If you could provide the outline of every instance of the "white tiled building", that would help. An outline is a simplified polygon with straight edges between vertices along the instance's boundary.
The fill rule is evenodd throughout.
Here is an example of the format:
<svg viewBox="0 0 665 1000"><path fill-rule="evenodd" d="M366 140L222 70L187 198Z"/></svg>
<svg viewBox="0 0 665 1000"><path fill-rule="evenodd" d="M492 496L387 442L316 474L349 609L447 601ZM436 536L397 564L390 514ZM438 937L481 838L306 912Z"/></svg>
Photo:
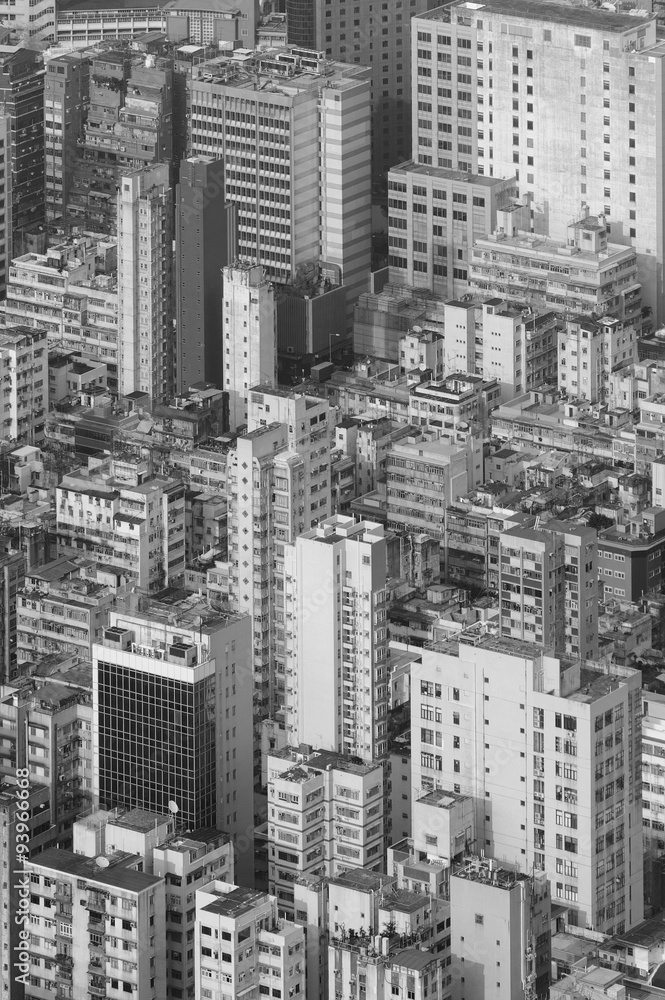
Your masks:
<svg viewBox="0 0 665 1000"><path fill-rule="evenodd" d="M383 526L337 514L297 538L294 545L284 547L284 623L285 679L284 719L292 741L357 756L368 762L384 757L388 749L388 689L386 597L387 544Z"/></svg>
<svg viewBox="0 0 665 1000"><path fill-rule="evenodd" d="M277 900L271 895L215 880L196 892L195 965L195 995L198 1000L210 1000L222 996L262 995L283 1000L305 995L306 971L305 931L303 927L278 918Z"/></svg>
<svg viewBox="0 0 665 1000"><path fill-rule="evenodd" d="M129 992L150 1000L161 1000L166 996L165 967L161 959L165 930L165 884L163 879L143 872L143 857L122 852L90 858L50 848L24 864L30 880L30 983L27 994L36 1000L52 996L54 991L66 990L71 996L104 996L111 1000L122 1000Z"/></svg>
<svg viewBox="0 0 665 1000"><path fill-rule="evenodd" d="M383 867L384 808L383 799L383 767L379 764L355 764L343 755L302 745L273 752L268 757L268 827L270 887L277 897L280 914L294 917L294 882L300 875L334 875L350 866L376 869Z"/></svg>
<svg viewBox="0 0 665 1000"><path fill-rule="evenodd" d="M521 870L544 870L551 881L555 898L569 908L568 921L606 933L620 932L642 921L641 674L628 668L605 668L587 661L555 659L535 644L499 637L492 626L477 624L456 637L425 647L422 663L412 667L411 723L414 797L439 786L475 798L477 844L487 857L517 865Z"/></svg>

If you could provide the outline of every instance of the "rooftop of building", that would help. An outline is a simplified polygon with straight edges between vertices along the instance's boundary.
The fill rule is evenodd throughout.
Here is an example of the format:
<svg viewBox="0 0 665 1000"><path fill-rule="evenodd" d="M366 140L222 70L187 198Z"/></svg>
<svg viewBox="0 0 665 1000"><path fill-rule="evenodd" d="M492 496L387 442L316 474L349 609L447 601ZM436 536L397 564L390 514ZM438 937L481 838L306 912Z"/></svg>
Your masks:
<svg viewBox="0 0 665 1000"><path fill-rule="evenodd" d="M293 46L286 46L268 49L237 49L229 54L220 55L193 66L191 86L194 90L198 84L216 84L238 90L280 95L288 99L309 91L318 91L323 87L333 89L343 89L351 87L368 78L368 70L362 66L336 61L326 57L325 53Z"/></svg>
<svg viewBox="0 0 665 1000"><path fill-rule="evenodd" d="M552 3L542 3L537 0L488 0L484 3L472 3L467 0L460 0L449 6L440 7L430 12L417 15L418 19L449 21L452 10L460 14L467 12L481 17L495 15L517 18L521 20L532 20L595 29L605 32L622 32L632 27L637 28L645 22L651 20L651 16L644 17L610 13L606 10Z"/></svg>
<svg viewBox="0 0 665 1000"><path fill-rule="evenodd" d="M505 186L509 182L505 179L476 174L452 169L421 164L411 160L407 160L390 168L390 174L399 173L407 173L411 175L427 176L445 181L455 182L467 185L488 188ZM454 305L466 307L468 303L462 302L453 302ZM423 17L428 15L423 14L418 16Z"/></svg>
<svg viewBox="0 0 665 1000"><path fill-rule="evenodd" d="M116 826L144 833L154 830L157 824L162 824L166 822L171 818L169 814L159 814L136 808L125 811L114 816L109 817L109 822Z"/></svg>
<svg viewBox="0 0 665 1000"><path fill-rule="evenodd" d="M0 348L6 347L10 348L15 347L23 340L27 340L32 341L46 339L46 332L42 330L20 325L3 327L0 333Z"/></svg>
<svg viewBox="0 0 665 1000"><path fill-rule="evenodd" d="M189 832L185 835L175 834L158 845L160 849L186 854L192 851L198 851L203 847L210 849L216 846L220 846L229 842L229 835L213 827L194 830Z"/></svg>
<svg viewBox="0 0 665 1000"><path fill-rule="evenodd" d="M330 879L330 884L366 892L376 892L393 883L394 879L392 877L382 873L359 867L357 868L349 868L344 871L339 873Z"/></svg>
<svg viewBox="0 0 665 1000"><path fill-rule="evenodd" d="M665 942L665 919L661 915L646 920L622 934L618 934L603 947L610 947L614 945L619 945L627 947L634 947L647 948Z"/></svg>
<svg viewBox="0 0 665 1000"><path fill-rule="evenodd" d="M310 771L320 772L333 769L360 776L368 775L382 766L378 764L367 764L334 751L315 749L308 745L302 744L298 747L288 746L270 752L270 757L291 762L295 766L279 774L280 779L298 782L302 782L311 776Z"/></svg>
<svg viewBox="0 0 665 1000"><path fill-rule="evenodd" d="M417 802L437 808L449 810L459 803L469 798L468 796L444 789L434 789L428 791L417 798Z"/></svg>
<svg viewBox="0 0 665 1000"><path fill-rule="evenodd" d="M465 863L453 871L453 877L490 885L503 889L511 889L519 882L528 880L529 876L516 870L501 867L498 863L491 860L477 858L469 863Z"/></svg>
<svg viewBox="0 0 665 1000"><path fill-rule="evenodd" d="M136 9L136 0L65 0L60 7L59 5L58 13L66 14L75 12L86 11L123 10ZM145 9L160 8L164 6L164 0L141 0L140 5L141 9Z"/></svg>
<svg viewBox="0 0 665 1000"><path fill-rule="evenodd" d="M92 858L55 848L50 848L31 859L29 863L63 874L120 889L136 892L140 892L159 884L163 879L138 870L131 866L144 862L140 856L120 851L101 856L101 865L99 857Z"/></svg>
<svg viewBox="0 0 665 1000"><path fill-rule="evenodd" d="M214 914L232 919L236 919L250 913L256 906L267 902L270 897L264 892L234 885L228 892L220 892L214 900L201 908L201 913L209 913Z"/></svg>
<svg viewBox="0 0 665 1000"><path fill-rule="evenodd" d="M606 672L596 669L588 663L580 668L580 684L579 689L568 694L566 700L587 703L592 703L604 697L624 684L627 676L631 674L639 676L640 671L627 668L624 676L616 672Z"/></svg>
<svg viewBox="0 0 665 1000"><path fill-rule="evenodd" d="M428 904L427 897L419 892L389 886L383 893L379 905L383 910L387 910L405 913L414 913L421 909Z"/></svg>
<svg viewBox="0 0 665 1000"><path fill-rule="evenodd" d="M274 386L263 383L258 383L250 388L250 392L255 393L262 393L266 395L293 400L304 398L306 402L306 408L310 408L321 405L322 401L319 397L311 396L306 393L278 385Z"/></svg>
<svg viewBox="0 0 665 1000"><path fill-rule="evenodd" d="M163 623L179 628L195 629L202 634L211 634L230 623L242 620L246 615L229 610L222 610L218 607L213 607L209 602L198 595L178 588L172 588L162 592L154 597L132 594L118 600L116 610L119 615L144 620L146 624L156 624Z"/></svg>
<svg viewBox="0 0 665 1000"><path fill-rule="evenodd" d="M391 964L392 968L396 966L413 970L417 972L421 972L428 968L433 963L438 963L439 959L429 951L425 951L414 948L409 948L402 951L399 951L392 955Z"/></svg>
<svg viewBox="0 0 665 1000"><path fill-rule="evenodd" d="M583 248L544 236L527 233L519 233L513 236L503 233L496 233L476 238L473 245L500 251L503 247L513 256L524 256L526 261L533 258L556 258L557 267L568 260L576 267L586 263L591 264L601 262L615 266L618 259L625 257L635 257L635 250L631 247L608 242L605 249L597 251Z"/></svg>

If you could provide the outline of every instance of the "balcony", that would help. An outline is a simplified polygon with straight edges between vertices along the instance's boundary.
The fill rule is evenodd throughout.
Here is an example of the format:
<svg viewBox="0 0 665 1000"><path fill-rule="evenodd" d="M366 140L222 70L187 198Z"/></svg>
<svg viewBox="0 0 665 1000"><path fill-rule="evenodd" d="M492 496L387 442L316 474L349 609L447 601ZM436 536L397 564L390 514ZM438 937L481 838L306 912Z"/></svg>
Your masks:
<svg viewBox="0 0 665 1000"><path fill-rule="evenodd" d="M87 926L88 931L103 934L105 930L105 922L103 917L91 914Z"/></svg>
<svg viewBox="0 0 665 1000"><path fill-rule="evenodd" d="M103 998L106 997L106 981L93 976L88 985L88 991L90 996Z"/></svg>
<svg viewBox="0 0 665 1000"><path fill-rule="evenodd" d="M88 910L95 911L101 914L105 911L106 905L106 897L97 895L91 893L85 902L85 906ZM92 914L90 919L93 919Z"/></svg>

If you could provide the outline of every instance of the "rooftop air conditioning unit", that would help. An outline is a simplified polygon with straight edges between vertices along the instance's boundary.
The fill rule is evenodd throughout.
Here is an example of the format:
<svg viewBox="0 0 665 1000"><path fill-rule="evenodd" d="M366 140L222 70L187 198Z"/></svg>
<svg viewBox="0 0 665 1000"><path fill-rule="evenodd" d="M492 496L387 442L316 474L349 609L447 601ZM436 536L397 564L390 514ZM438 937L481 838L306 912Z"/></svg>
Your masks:
<svg viewBox="0 0 665 1000"><path fill-rule="evenodd" d="M118 649L125 650L129 650L134 639L134 635L133 631L125 629L119 626L112 626L104 630L104 638L106 642L115 645Z"/></svg>
<svg viewBox="0 0 665 1000"><path fill-rule="evenodd" d="M178 642L170 645L168 651L168 656L170 660L187 665L195 665L197 661L197 651L196 646Z"/></svg>

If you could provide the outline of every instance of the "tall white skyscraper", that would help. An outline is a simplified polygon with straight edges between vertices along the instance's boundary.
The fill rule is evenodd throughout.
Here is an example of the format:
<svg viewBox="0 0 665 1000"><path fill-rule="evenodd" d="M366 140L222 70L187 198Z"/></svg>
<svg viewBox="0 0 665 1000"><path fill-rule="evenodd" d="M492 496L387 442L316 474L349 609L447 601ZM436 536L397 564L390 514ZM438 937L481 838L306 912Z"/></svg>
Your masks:
<svg viewBox="0 0 665 1000"><path fill-rule="evenodd" d="M386 601L387 547L383 526L335 514L285 547L284 566L285 575L284 634L286 691L283 713L290 743L304 743L357 756L368 762L383 757L387 750L387 715L388 705Z"/></svg>
<svg viewBox="0 0 665 1000"><path fill-rule="evenodd" d="M172 395L175 387L175 367L173 233L172 194L167 163L134 171L123 177L118 194L118 211L117 222L118 250L119 394L124 395L134 392L147 393L153 402L164 402Z"/></svg>
<svg viewBox="0 0 665 1000"><path fill-rule="evenodd" d="M229 422L232 431L247 424L249 387L259 383L272 387L276 381L276 318L274 290L262 266L238 260L223 269L223 293L222 302L223 334L223 387L229 394Z"/></svg>

